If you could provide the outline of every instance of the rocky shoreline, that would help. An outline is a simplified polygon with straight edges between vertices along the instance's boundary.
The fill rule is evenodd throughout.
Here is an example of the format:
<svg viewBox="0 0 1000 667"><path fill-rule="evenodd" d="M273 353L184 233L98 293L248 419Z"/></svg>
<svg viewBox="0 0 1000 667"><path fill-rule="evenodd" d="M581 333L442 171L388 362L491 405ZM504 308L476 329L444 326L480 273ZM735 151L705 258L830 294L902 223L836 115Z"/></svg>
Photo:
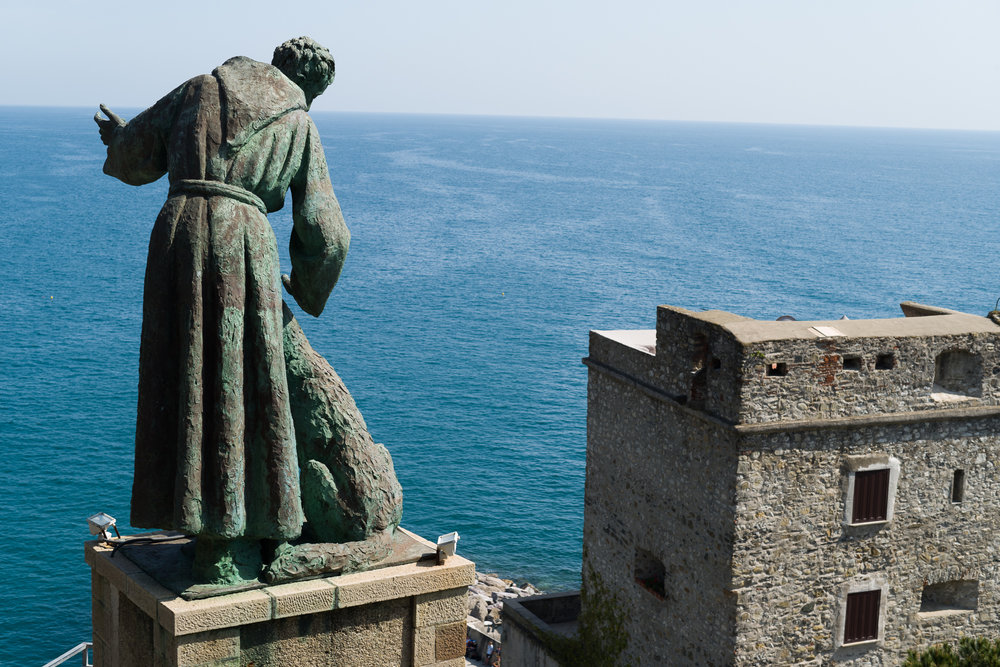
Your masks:
<svg viewBox="0 0 1000 667"><path fill-rule="evenodd" d="M516 584L513 580L500 578L496 573L481 573L477 571L475 583L469 586L467 601L467 626L498 643L500 639L499 627L502 623L502 608L505 600L538 595L542 592L529 583Z"/></svg>

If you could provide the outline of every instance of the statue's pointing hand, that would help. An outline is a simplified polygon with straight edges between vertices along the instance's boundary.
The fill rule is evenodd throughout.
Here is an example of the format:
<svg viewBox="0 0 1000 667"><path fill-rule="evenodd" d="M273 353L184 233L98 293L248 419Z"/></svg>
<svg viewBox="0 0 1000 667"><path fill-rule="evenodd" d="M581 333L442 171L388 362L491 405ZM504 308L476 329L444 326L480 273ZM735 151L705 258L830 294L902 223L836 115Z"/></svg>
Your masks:
<svg viewBox="0 0 1000 667"><path fill-rule="evenodd" d="M126 125L126 121L116 114L103 104L100 104L100 112L95 113L94 119L99 127L100 138L105 145L109 145L112 137L117 130ZM101 117L102 111L107 117L107 119Z"/></svg>

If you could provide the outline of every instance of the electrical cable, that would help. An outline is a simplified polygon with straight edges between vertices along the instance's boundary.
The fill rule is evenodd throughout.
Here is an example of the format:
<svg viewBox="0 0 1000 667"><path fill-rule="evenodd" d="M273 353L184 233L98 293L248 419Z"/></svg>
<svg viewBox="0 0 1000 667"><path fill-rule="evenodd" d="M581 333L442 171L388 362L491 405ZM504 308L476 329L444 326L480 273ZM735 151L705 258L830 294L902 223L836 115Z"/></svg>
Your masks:
<svg viewBox="0 0 1000 667"><path fill-rule="evenodd" d="M189 536L181 534L176 535L164 535L144 537L136 537L125 540L107 540L108 543L113 545L111 557L113 558L119 549L126 546L172 542L183 539L188 539Z"/></svg>

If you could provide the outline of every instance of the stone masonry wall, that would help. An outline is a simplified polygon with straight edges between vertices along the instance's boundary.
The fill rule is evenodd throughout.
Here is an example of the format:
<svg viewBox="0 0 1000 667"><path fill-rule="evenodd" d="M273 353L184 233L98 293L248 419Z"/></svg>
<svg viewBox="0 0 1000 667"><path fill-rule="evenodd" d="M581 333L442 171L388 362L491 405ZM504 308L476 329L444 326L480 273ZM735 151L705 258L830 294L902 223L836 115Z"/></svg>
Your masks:
<svg viewBox="0 0 1000 667"><path fill-rule="evenodd" d="M890 338L820 338L813 340L783 340L749 345L743 351L743 366L746 370L740 384L740 405L737 420L741 423L750 423L843 417L973 405L1000 405L1000 357L997 352L1000 339L996 334L966 334L945 336ZM976 357L983 373L979 393L965 399L955 396L945 402L932 398L936 357L947 350L966 350ZM787 376L766 376L766 364L786 363ZM877 369L876 363L879 355L893 355L893 368ZM860 357L861 370L845 370L844 357Z"/></svg>
<svg viewBox="0 0 1000 667"><path fill-rule="evenodd" d="M617 341L605 337L601 332L591 331L589 336L590 358L598 361L604 366L612 368L639 381L652 386L659 384L653 361L656 353L655 347L651 349L641 350L624 345Z"/></svg>
<svg viewBox="0 0 1000 667"><path fill-rule="evenodd" d="M995 635L1000 607L1000 576L995 543L1000 517L1000 420L994 417L927 423L876 425L746 434L740 444L732 589L736 594L736 665L810 664L899 665L908 649L919 649L939 641L954 641L961 635ZM848 455L888 454L901 462L893 517L889 523L866 526L844 526ZM847 586L870 579L874 588L881 581L888 585L884 603L885 627L879 643L853 648L835 649L839 609ZM924 584L978 579L978 605L975 611L919 612ZM954 470L964 470L966 487L962 503L953 503L950 496Z"/></svg>
<svg viewBox="0 0 1000 667"><path fill-rule="evenodd" d="M656 360L649 372L653 384L674 399L731 423L753 423L838 418L974 405L1000 405L1000 333L972 333L930 336L860 337L843 336L806 339L785 339L743 344L720 324L729 321L737 322L747 319L724 312L694 313L662 305L657 311ZM954 392L944 400L934 398L936 361L941 353L955 350L968 351L978 371L975 388L962 395ZM768 365L784 364L784 375L767 375ZM845 358L854 360L857 368L845 367Z"/></svg>
<svg viewBox="0 0 1000 667"><path fill-rule="evenodd" d="M995 543L1000 519L1000 337L974 317L888 325L908 335L878 336L877 322L853 327L866 335L764 340L772 330L730 313L658 309L655 356L592 333L588 398L588 449L584 531L584 584L592 571L626 608L631 643L627 657L635 664L844 665L898 665L909 650L967 635L994 635L1000 609L1000 564ZM889 521L850 525L847 492L859 470L888 467L891 497ZM880 590L879 638L843 646L845 607L848 593ZM664 597L655 596L634 580L641 559L643 569L659 561L665 576ZM951 494L959 470L965 492L959 502ZM803 332L780 324L774 334Z"/></svg>
<svg viewBox="0 0 1000 667"><path fill-rule="evenodd" d="M584 520L584 587L595 582L609 594L597 602L599 614L624 614L630 642L626 660L635 665L727 665L732 661L734 597L730 594L729 551L733 538L733 505L736 476L736 451L732 433L677 406L648 396L637 387L591 369L588 394L588 444ZM661 598L635 581L635 561L638 551L663 565L665 595Z"/></svg>
<svg viewBox="0 0 1000 667"><path fill-rule="evenodd" d="M657 310L656 361L651 367L654 384L679 402L730 422L735 422L739 418L740 396L736 389L742 378L743 348L731 334L714 324L692 317L683 310L662 306Z"/></svg>

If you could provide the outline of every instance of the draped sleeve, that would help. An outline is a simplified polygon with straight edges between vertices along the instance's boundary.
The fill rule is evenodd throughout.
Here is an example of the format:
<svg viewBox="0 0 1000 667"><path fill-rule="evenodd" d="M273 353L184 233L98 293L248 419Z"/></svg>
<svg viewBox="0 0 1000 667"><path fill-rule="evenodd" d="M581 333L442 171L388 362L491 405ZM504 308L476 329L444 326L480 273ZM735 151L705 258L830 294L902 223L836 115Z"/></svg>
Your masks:
<svg viewBox="0 0 1000 667"><path fill-rule="evenodd" d="M158 180L168 169L168 144L170 132L180 102L188 84L185 83L161 99L155 104L138 115L122 127L115 131L107 148L107 157L103 169L104 173L114 177L130 185L142 185Z"/></svg>
<svg viewBox="0 0 1000 667"><path fill-rule="evenodd" d="M319 316L340 274L348 247L350 236L330 181L326 160L315 124L308 120L308 134L300 166L290 184L293 207L293 226L290 243L291 275L291 293L301 308L310 315Z"/></svg>

